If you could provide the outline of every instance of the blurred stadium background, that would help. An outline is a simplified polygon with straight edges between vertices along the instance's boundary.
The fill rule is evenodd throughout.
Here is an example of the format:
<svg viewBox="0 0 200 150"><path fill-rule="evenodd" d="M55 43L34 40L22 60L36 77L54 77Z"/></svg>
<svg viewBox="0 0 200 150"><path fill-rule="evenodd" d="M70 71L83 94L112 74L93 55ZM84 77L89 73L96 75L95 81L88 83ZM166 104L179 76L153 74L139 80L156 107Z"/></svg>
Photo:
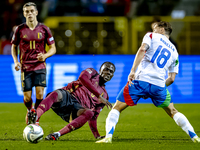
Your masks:
<svg viewBox="0 0 200 150"><path fill-rule="evenodd" d="M135 54L144 34L149 31L151 31L151 23L158 20L165 20L170 22L173 26L173 33L171 38L178 48L179 54L186 55L193 55L200 54L200 51L196 49L200 46L200 42L198 42L200 37L200 0L34 0L38 7L39 12L38 19L39 21L44 23L51 28L56 41L57 50L57 54ZM1 12L0 21L1 19L0 30L1 43L0 50L0 54L10 54L10 40L15 26L24 22L25 20L23 16L22 7L24 3L29 2L28 0L2 0L0 3L0 14Z"/></svg>
<svg viewBox="0 0 200 150"><path fill-rule="evenodd" d="M173 27L173 32L170 40L176 45L180 56L180 72L174 84L169 87L173 97L180 102L186 103L188 99L193 103L199 102L200 96L199 90L200 88L200 34L200 0L35 0L39 11L38 20L39 21L50 27L56 42L57 54L46 61L49 63L49 83L47 88L47 92L59 87L66 85L69 81L77 78L81 70L87 67L94 67L96 70L103 61L113 61L119 69L114 79L108 86L108 90L111 95L112 102L114 102L114 98L121 88L126 82L128 74L132 64L133 59L145 33L151 30L151 24L156 21L162 20L169 21ZM1 14L0 19L0 55L0 64L1 68L0 77L1 90L0 94L3 95L0 102L22 102L22 93L20 93L20 83L19 72L15 72L12 67L13 63L11 55L11 46L10 42L15 26L20 24L25 21L22 10L23 4L30 1L24 0L0 0L0 10ZM70 65L75 66L62 73L57 70ZM62 81L58 81L56 76L63 76ZM9 91L10 98L7 97ZM150 102L148 100L144 102Z"/></svg>

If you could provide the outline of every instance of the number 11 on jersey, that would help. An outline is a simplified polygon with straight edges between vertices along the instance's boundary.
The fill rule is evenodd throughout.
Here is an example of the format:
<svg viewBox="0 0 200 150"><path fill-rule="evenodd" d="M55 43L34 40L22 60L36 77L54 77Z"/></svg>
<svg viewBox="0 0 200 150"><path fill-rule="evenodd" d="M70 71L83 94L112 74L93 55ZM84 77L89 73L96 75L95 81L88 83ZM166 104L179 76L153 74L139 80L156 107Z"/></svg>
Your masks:
<svg viewBox="0 0 200 150"><path fill-rule="evenodd" d="M30 41L30 49L35 49L35 41Z"/></svg>

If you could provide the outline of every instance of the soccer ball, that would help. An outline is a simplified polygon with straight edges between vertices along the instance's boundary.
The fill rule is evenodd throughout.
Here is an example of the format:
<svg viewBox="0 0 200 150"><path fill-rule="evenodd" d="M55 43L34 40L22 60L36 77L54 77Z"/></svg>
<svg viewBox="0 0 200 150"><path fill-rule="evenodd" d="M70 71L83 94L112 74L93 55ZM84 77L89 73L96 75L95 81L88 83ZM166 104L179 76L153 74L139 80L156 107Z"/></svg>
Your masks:
<svg viewBox="0 0 200 150"><path fill-rule="evenodd" d="M27 141L31 143L36 143L40 142L43 138L44 133L42 128L39 126L34 124L30 124L28 125L27 125L23 131L23 138Z"/></svg>

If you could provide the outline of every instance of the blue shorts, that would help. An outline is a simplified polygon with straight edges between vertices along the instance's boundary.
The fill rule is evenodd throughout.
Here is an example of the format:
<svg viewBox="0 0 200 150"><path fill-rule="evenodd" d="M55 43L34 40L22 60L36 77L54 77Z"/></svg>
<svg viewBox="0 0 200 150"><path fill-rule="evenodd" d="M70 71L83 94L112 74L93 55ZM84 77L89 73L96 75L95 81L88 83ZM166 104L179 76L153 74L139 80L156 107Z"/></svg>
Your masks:
<svg viewBox="0 0 200 150"><path fill-rule="evenodd" d="M138 102L140 98L144 97L142 96L150 97L153 103L156 107L165 107L169 106L170 103L172 103L171 96L169 92L166 87L161 87L151 84L147 82L142 81L134 80L132 85L130 86L129 87L128 82L120 92L117 97L117 101L118 100L122 102L126 102L125 103L130 106L137 105Z"/></svg>

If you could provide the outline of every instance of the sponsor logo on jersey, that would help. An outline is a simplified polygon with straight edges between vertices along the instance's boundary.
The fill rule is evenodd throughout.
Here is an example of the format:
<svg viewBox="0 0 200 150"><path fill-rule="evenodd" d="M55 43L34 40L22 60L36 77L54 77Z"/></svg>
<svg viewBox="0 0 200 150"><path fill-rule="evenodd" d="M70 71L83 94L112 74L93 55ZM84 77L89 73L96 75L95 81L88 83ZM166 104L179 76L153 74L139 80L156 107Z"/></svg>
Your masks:
<svg viewBox="0 0 200 150"><path fill-rule="evenodd" d="M23 38L27 38L28 36L25 34L23 37Z"/></svg>
<svg viewBox="0 0 200 150"><path fill-rule="evenodd" d="M40 32L38 32L38 39L42 39L42 33Z"/></svg>

